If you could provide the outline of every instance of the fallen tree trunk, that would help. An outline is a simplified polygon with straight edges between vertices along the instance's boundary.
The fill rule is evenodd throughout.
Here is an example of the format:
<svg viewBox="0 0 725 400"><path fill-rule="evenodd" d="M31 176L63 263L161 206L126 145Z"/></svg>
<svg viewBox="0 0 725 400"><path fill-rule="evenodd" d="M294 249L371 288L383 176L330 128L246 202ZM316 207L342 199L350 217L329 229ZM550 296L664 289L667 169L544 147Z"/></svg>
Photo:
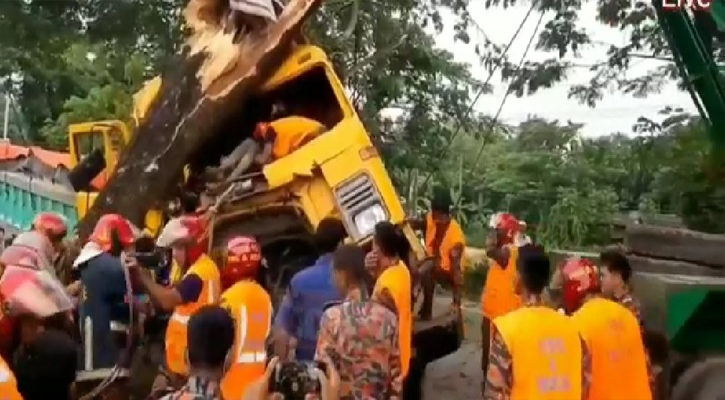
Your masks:
<svg viewBox="0 0 725 400"><path fill-rule="evenodd" d="M136 129L134 137L122 153L116 170L78 227L79 237L87 238L98 219L106 213L120 213L141 227L147 209L164 197L180 176L191 155L217 132L220 125L234 113L244 109L244 103L275 70L288 54L290 42L298 35L303 22L319 7L322 0L292 0L285 8L278 21L263 31L246 37L238 44L233 43L233 35L224 33L219 24L210 23L206 14L193 21L186 16L194 32L182 61L177 69L164 77L160 92L142 124ZM187 8L187 14L195 2L205 7L211 0L195 0Z"/></svg>
<svg viewBox="0 0 725 400"><path fill-rule="evenodd" d="M675 260L721 268L725 268L725 235L707 234L690 230L646 225L628 225L625 235L625 245L632 254L664 259Z"/></svg>
<svg viewBox="0 0 725 400"><path fill-rule="evenodd" d="M721 276L725 276L725 270L695 264L681 261L666 260L660 259L650 258L634 255L628 255L627 257L634 272L669 274L693 276L710 276L714 277Z"/></svg>

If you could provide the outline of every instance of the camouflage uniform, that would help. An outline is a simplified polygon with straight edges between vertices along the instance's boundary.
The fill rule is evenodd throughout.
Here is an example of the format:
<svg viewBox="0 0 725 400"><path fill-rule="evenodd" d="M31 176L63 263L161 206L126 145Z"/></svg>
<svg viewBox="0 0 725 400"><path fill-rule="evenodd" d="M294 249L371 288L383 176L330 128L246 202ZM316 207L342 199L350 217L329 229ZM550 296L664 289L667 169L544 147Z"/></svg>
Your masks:
<svg viewBox="0 0 725 400"><path fill-rule="evenodd" d="M380 399L401 400L403 380L400 359L400 351L398 341L398 324L396 315L384 306L365 298L360 290L354 290L342 303L327 309L321 318L316 354L316 359L323 361L330 359L340 374L340 400L376 400Z"/></svg>
<svg viewBox="0 0 725 400"><path fill-rule="evenodd" d="M614 297L613 300L632 311L636 317L639 323L642 328L644 327L641 312L641 306L639 300L634 297L628 292L623 295L619 297Z"/></svg>
<svg viewBox="0 0 725 400"><path fill-rule="evenodd" d="M179 390L165 395L159 398L159 400L221 400L222 398L219 382L212 380L204 379L196 377L190 377L184 386Z"/></svg>
<svg viewBox="0 0 725 400"><path fill-rule="evenodd" d="M504 341L503 337L493 325L491 328L491 336L490 353L488 361L488 366L483 387L483 400L500 400L509 399L513 385L513 358ZM592 363L591 354L588 350L583 339L581 339L582 353L582 400L587 400L592 377ZM528 307L535 304L527 304Z"/></svg>

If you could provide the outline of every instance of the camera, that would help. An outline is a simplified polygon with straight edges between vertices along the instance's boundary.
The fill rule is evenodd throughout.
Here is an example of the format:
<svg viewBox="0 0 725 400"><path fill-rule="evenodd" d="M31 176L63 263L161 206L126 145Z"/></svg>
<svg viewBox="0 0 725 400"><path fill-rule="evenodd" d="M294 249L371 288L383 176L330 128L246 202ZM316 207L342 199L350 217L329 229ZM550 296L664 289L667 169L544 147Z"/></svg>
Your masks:
<svg viewBox="0 0 725 400"><path fill-rule="evenodd" d="M321 383L314 370L318 369L324 373L327 369L325 363L317 362L285 361L276 365L272 378L269 383L269 392L282 394L285 400L304 400L306 395L311 394L321 394Z"/></svg>
<svg viewBox="0 0 725 400"><path fill-rule="evenodd" d="M139 265L154 271L164 270L170 268L172 261L171 248L165 248L157 247L153 238L149 237L141 237L135 241L135 251L129 255L135 257Z"/></svg>

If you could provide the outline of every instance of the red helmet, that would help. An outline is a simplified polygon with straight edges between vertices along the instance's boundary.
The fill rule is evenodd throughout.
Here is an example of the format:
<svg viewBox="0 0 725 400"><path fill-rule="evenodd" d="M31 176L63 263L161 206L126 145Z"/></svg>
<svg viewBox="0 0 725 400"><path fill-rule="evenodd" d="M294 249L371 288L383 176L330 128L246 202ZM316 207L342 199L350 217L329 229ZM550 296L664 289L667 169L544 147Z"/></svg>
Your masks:
<svg viewBox="0 0 725 400"><path fill-rule="evenodd" d="M112 250L113 246L113 236L112 232L115 232L120 243L123 247L127 247L133 244L135 240L134 228L128 220L119 214L106 214L99 219L89 239L92 242L97 244L102 250L107 252Z"/></svg>
<svg viewBox="0 0 725 400"><path fill-rule="evenodd" d="M164 227L157 240L157 245L161 247L183 246L187 248L188 263L192 263L199 259L206 251L208 247L207 222L203 217L191 215L187 215L171 219Z"/></svg>
<svg viewBox="0 0 725 400"><path fill-rule="evenodd" d="M247 236L239 236L233 238L227 242L225 264L221 272L221 281L223 289L227 289L237 282L255 277L262 263L262 255L259 245L255 238Z"/></svg>
<svg viewBox="0 0 725 400"><path fill-rule="evenodd" d="M490 227L497 230L502 231L505 235L504 244L508 244L513 242L520 228L519 221L512 214L508 213L500 213L493 216L490 222Z"/></svg>
<svg viewBox="0 0 725 400"><path fill-rule="evenodd" d="M601 283L598 269L592 261L582 258L569 258L565 262L561 269L561 273L564 309L570 313L576 311L583 303L587 294L599 292L601 289Z"/></svg>
<svg viewBox="0 0 725 400"><path fill-rule="evenodd" d="M37 214L33 222L33 229L49 238L54 243L61 241L66 236L68 229L67 219L63 215L53 212L42 212Z"/></svg>

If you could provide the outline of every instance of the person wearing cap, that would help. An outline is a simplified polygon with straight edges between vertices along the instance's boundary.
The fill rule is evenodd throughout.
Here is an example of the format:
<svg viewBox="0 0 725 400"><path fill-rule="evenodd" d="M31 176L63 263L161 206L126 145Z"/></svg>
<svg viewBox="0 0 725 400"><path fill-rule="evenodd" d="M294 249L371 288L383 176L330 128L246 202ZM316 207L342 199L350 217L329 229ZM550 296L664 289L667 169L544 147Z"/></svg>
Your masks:
<svg viewBox="0 0 725 400"><path fill-rule="evenodd" d="M267 341L271 328L273 309L270 294L255 280L262 265L262 256L259 244L255 238L246 236L236 236L227 241L225 256L225 263L222 269L222 286L224 291L221 297L221 306L228 311L234 320L236 327L235 341L232 356L221 384L222 393L225 399L241 399L249 385L264 374L267 361Z"/></svg>
<svg viewBox="0 0 725 400"><path fill-rule="evenodd" d="M208 248L207 223L204 217L190 216L184 216L170 220L164 227L157 240L157 246L171 249L173 261L183 274L183 278L172 286L165 286L156 282L149 269L156 266L142 266L134 256L125 253L124 262L132 276L145 290L153 304L162 312L172 312L166 332L166 365L162 367L153 386L152 392L164 391L167 386L177 387L181 384L188 373L188 366L186 361L187 345L187 325L192 314L205 305L216 303L219 299L221 289L220 272L216 264L206 253Z"/></svg>
<svg viewBox="0 0 725 400"><path fill-rule="evenodd" d="M497 318L517 309L522 305L522 301L515 288L515 284L517 277L517 266L519 247L514 243L519 230L519 222L512 214L506 213L494 214L490 222L491 230L486 241L486 253L491 262L487 274L486 281L481 298L481 309L483 317L481 326L482 336L482 368L485 374L487 369L490 346L489 338L492 321Z"/></svg>
<svg viewBox="0 0 725 400"><path fill-rule="evenodd" d="M106 214L99 219L86 243L73 264L74 273L78 277L83 290L78 302L78 318L81 336L83 360L77 379L88 386L93 386L93 382L105 379L113 370L123 350L114 337L128 334L131 310L127 301L128 288L126 276L120 257L122 253L133 248L135 240L134 228L126 218L117 214ZM128 370L123 369L120 376L128 377Z"/></svg>
<svg viewBox="0 0 725 400"><path fill-rule="evenodd" d="M458 222L452 217L451 210L453 203L449 191L439 187L434 193L431 203L431 210L424 219L409 219L409 223L413 229L424 231L426 252L428 256L433 259L434 263L433 269L421 274L424 298L420 313L421 319L430 319L432 315L434 290L437 282L452 286L453 293L453 307L455 311L460 309L462 297L463 272L466 266L465 252L466 240L462 229Z"/></svg>
<svg viewBox="0 0 725 400"><path fill-rule="evenodd" d="M629 309L613 300L607 299L602 291L603 287L598 269L590 260L582 258L569 258L561 268L563 291L563 304L565 310L581 334L591 355L592 361L592 377L588 400L652 400L654 381L637 318Z"/></svg>

